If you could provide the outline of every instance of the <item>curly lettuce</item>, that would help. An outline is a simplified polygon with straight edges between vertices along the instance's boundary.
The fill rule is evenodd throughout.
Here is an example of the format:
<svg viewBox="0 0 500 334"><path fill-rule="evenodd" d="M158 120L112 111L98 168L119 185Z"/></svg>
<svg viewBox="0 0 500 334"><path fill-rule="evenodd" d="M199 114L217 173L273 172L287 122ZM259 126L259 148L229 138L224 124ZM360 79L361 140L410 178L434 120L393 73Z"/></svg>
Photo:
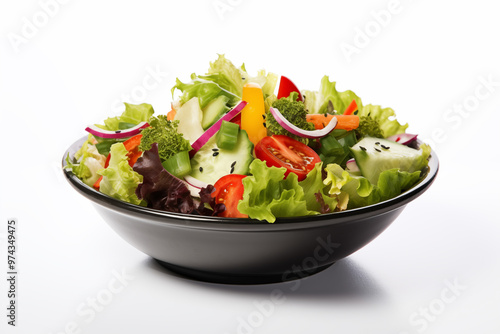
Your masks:
<svg viewBox="0 0 500 334"><path fill-rule="evenodd" d="M181 82L177 77L176 84L171 90L173 96L176 89L182 92L180 99L182 105L194 97L198 97L201 109L206 107L209 102L223 95L229 98L226 106L233 107L241 100L243 87L247 83L251 82L258 83L262 88L265 99L273 95L278 78L277 74L267 73L263 70L258 71L257 76L250 76L246 70L244 64L238 68L223 55L219 55L218 59L210 63L209 69L205 75L201 75L191 74L191 82L185 83Z"/></svg>
<svg viewBox="0 0 500 334"><path fill-rule="evenodd" d="M124 129L122 128L132 127L142 122L147 122L154 113L152 105L144 103L137 105L126 103L124 103L125 107L125 111L119 116L114 117L110 117L104 120L104 125L95 124L101 129L113 131Z"/></svg>
<svg viewBox="0 0 500 334"><path fill-rule="evenodd" d="M341 196L347 196L348 201L346 206L347 210L370 205L386 200L390 199L399 195L404 191L410 189L420 178L420 171L416 171L411 173L394 169L383 171L380 175L377 184L373 185L369 180L362 176L356 176L349 173L337 164L328 164L325 169L327 176L324 181L325 184L330 186L329 194L337 194Z"/></svg>
<svg viewBox="0 0 500 334"><path fill-rule="evenodd" d="M342 92L337 91L336 86L336 82L330 82L329 77L325 75L322 79L319 91L311 91L305 90L302 92L305 97L305 106L309 114L322 114L327 112L329 101L333 104L334 110L338 113L343 114L345 110L354 99L360 109L362 106L361 100L353 91L349 90Z"/></svg>
<svg viewBox="0 0 500 334"><path fill-rule="evenodd" d="M374 121L381 132L380 134L376 133L370 133L365 135L377 137L387 138L393 135L400 134L405 132L408 126L408 124L403 125L398 122L396 118L396 114L394 110L390 108L382 108L381 106L368 104L359 109L357 114L360 118L362 120L367 117L371 119L372 125Z"/></svg>
<svg viewBox="0 0 500 334"><path fill-rule="evenodd" d="M128 160L128 152L123 143L116 143L111 146L110 154L111 155L108 167L97 172L104 177L103 178L100 184L100 191L105 194L114 198L137 205L142 202L135 193L136 189L143 179L141 175L134 171L130 166Z"/></svg>
<svg viewBox="0 0 500 334"><path fill-rule="evenodd" d="M319 212L308 209L305 197L304 189L299 185L297 175L291 172L286 179L284 176L286 168L267 167L265 162L255 158L250 165L250 173L253 175L245 177L242 181L244 186L243 198L239 203L237 208L241 213L246 214L253 219L265 220L271 223L275 222L277 217L294 217L320 214Z"/></svg>
<svg viewBox="0 0 500 334"><path fill-rule="evenodd" d="M69 153L66 159L67 165L63 168L67 169L71 169L73 173L87 185L92 186L97 181L100 176L97 172L104 168L106 157L99 153L95 145L96 142L93 136L89 133L87 141L84 142L79 150L75 153L73 162L70 160Z"/></svg>

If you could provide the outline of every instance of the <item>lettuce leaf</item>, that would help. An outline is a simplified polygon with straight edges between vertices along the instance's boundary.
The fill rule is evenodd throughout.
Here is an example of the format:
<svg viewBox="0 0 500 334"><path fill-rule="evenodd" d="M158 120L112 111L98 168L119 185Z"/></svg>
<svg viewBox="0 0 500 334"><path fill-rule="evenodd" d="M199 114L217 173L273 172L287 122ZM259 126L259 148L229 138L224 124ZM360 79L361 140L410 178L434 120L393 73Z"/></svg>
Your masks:
<svg viewBox="0 0 500 334"><path fill-rule="evenodd" d="M248 78L248 76L243 64L239 69L235 66L223 55L219 55L218 60L211 62L206 76L200 76L201 78L215 82L221 87L226 90L237 96L241 97L243 88L243 86Z"/></svg>
<svg viewBox="0 0 500 334"><path fill-rule="evenodd" d="M398 134L405 133L408 126L408 124L401 125L396 119L396 115L394 110L390 108L382 108L381 106L368 104L359 109L357 115L361 117L369 117L378 123L379 128L382 132L383 137L386 138Z"/></svg>
<svg viewBox="0 0 500 334"><path fill-rule="evenodd" d="M227 105L230 107L234 106L241 98L241 94L238 96L223 88L215 82L209 80L198 78L194 72L191 76L192 81L187 83L182 83L177 77L176 82L171 91L173 96L175 89L179 89L182 93L180 97L181 105L185 103L194 97L198 98L200 104L200 108L206 108L207 104L221 95L223 95L229 98Z"/></svg>
<svg viewBox="0 0 500 334"><path fill-rule="evenodd" d="M397 196L409 189L419 180L421 171L417 171L412 173L406 172L402 172L397 169L387 170L381 173L376 186L372 184L367 179L361 176L351 175L336 164L330 164L324 169L327 173L327 177L324 182L331 185L330 193L337 193L341 196L347 196L348 200L346 208L351 209L374 204Z"/></svg>
<svg viewBox="0 0 500 334"><path fill-rule="evenodd" d="M315 211L322 213L330 212L334 211L338 203L337 196L328 194L325 194L326 187L323 180L322 169L323 163L317 163L313 169L308 173L305 179L299 182L299 184L303 189L308 210Z"/></svg>
<svg viewBox="0 0 500 334"><path fill-rule="evenodd" d="M119 116L108 118L103 122L106 124L102 125L96 124L96 126L102 129L107 130L114 131L119 130L119 123L127 123L136 125L142 122L147 122L154 113L153 107L150 104L144 103L137 105L125 103L125 111Z"/></svg>
<svg viewBox="0 0 500 334"><path fill-rule="evenodd" d="M250 172L252 175L247 177L242 180L244 187L243 199L238 203L238 210L242 213L249 215L249 217L261 220L266 220L271 223L275 222L277 217L294 217L320 214L307 208L307 203L305 199L304 189L299 184L296 174L291 173L284 180L285 168L267 167L265 162L255 158L250 165Z"/></svg>
<svg viewBox="0 0 500 334"><path fill-rule="evenodd" d="M96 172L104 168L106 157L100 154L94 144L96 142L93 136L89 133L87 141L84 142L79 150L75 153L74 157L75 161L71 161L68 154L66 161L67 165L63 167L66 169L71 169L73 173L87 185L92 186L96 182L100 175Z"/></svg>
<svg viewBox="0 0 500 334"><path fill-rule="evenodd" d="M123 143L116 143L111 146L110 152L111 156L108 167L97 172L104 177L103 178L100 184L100 191L105 194L114 198L134 204L141 204L141 200L136 196L135 192L138 184L142 182L142 176L135 172L130 166L128 162L128 152Z"/></svg>
<svg viewBox="0 0 500 334"><path fill-rule="evenodd" d="M176 83L171 91L173 96L176 89L182 92L180 99L182 105L194 97L198 97L201 109L205 108L208 103L223 94L230 99L227 104L228 107L233 107L241 100L243 87L246 83L253 82L258 83L262 88L265 98L273 96L278 77L275 73L267 73L263 70L258 71L257 76L253 77L248 74L245 68L244 63L239 69L223 55L219 55L218 59L210 64L208 71L205 75L201 75L191 74L191 82L187 83L183 83L177 77Z"/></svg>
<svg viewBox="0 0 500 334"><path fill-rule="evenodd" d="M192 213L195 207L193 199L190 194L189 190L183 182L163 168L158 151L158 146L155 142L151 148L143 153L143 156L138 159L134 166L133 170L143 177L143 182L137 186L135 193L139 199L143 199L147 201L147 206L154 209L180 213Z"/></svg>
<svg viewBox="0 0 500 334"><path fill-rule="evenodd" d="M349 90L342 92L337 91L336 86L336 82L330 82L329 77L325 75L322 79L319 91L308 91L306 90L302 92L305 97L305 104L306 108L310 114L318 114L327 113L329 101L333 104L334 109L337 113L342 114L352 101L354 99L360 109L362 106L361 100L353 91Z"/></svg>

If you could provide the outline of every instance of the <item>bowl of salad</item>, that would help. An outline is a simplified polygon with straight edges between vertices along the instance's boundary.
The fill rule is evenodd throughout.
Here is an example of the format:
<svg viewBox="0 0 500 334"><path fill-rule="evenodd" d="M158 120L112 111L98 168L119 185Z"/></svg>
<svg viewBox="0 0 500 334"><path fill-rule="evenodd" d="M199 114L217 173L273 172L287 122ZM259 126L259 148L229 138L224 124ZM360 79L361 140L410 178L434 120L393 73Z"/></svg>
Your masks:
<svg viewBox="0 0 500 334"><path fill-rule="evenodd" d="M353 91L337 91L335 82L324 76L317 91L301 90L287 77L261 71L255 76L249 75L244 66L236 67L221 54L204 75L193 74L185 84L178 78L172 90L173 100L171 110L157 115L150 104L125 104L125 110L120 116L110 117L85 129L89 133L70 146L63 156L63 170L68 181L76 190L91 201L107 223L125 240L172 271L194 278L211 282L245 284L279 282L302 278L317 273L368 244L394 221L406 205L427 190L437 175L439 164L435 152L398 122L392 109L364 103Z"/></svg>

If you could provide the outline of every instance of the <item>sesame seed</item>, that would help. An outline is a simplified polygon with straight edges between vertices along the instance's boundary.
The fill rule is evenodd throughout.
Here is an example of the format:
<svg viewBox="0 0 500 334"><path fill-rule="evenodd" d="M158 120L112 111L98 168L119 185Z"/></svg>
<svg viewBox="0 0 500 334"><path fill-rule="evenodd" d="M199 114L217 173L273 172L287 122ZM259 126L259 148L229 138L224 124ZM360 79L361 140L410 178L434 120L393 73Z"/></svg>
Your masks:
<svg viewBox="0 0 500 334"><path fill-rule="evenodd" d="M380 145L380 142L375 142L376 145Z"/></svg>
<svg viewBox="0 0 500 334"><path fill-rule="evenodd" d="M213 155L215 158L218 154L219 156L219 152L217 151L213 153Z"/></svg>
<svg viewBox="0 0 500 334"><path fill-rule="evenodd" d="M200 172L203 172L203 167L200 166L199 169Z"/></svg>
<svg viewBox="0 0 500 334"><path fill-rule="evenodd" d="M381 146L381 147L388 150L389 148L390 150L390 147L382 145Z"/></svg>
<svg viewBox="0 0 500 334"><path fill-rule="evenodd" d="M117 134L122 132L120 131L122 130L118 130L114 132Z"/></svg>
<svg viewBox="0 0 500 334"><path fill-rule="evenodd" d="M360 149L364 151L366 151L366 148L362 146L360 146Z"/></svg>
<svg viewBox="0 0 500 334"><path fill-rule="evenodd" d="M267 128L266 123L264 121L263 125L266 129Z"/></svg>
<svg viewBox="0 0 500 334"><path fill-rule="evenodd" d="M232 167L230 171L230 173L231 175L234 171L234 167Z"/></svg>
<svg viewBox="0 0 500 334"><path fill-rule="evenodd" d="M219 151L219 149L217 148L212 148L212 151Z"/></svg>
<svg viewBox="0 0 500 334"><path fill-rule="evenodd" d="M373 148L378 152L382 152L380 149L376 148Z"/></svg>
<svg viewBox="0 0 500 334"><path fill-rule="evenodd" d="M235 160L231 165L232 168L235 166L236 162Z"/></svg>

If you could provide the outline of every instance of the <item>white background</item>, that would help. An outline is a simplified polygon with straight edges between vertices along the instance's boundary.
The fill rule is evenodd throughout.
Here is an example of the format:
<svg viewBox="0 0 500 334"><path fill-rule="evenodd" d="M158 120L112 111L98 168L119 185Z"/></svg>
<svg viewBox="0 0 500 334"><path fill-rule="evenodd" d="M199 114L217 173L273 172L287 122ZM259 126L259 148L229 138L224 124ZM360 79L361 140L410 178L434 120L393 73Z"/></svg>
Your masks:
<svg viewBox="0 0 500 334"><path fill-rule="evenodd" d="M258 0L152 1L70 1L66 3L29 1L3 1L0 10L1 44L0 96L2 152L0 162L1 236L0 327L2 333L432 333L498 333L500 304L499 208L500 120L500 58L498 10L493 1L427 1L268 1ZM324 73L337 82L339 90L353 89L365 102L395 108L399 120L410 123L408 131L432 142L442 165L436 181L426 193L410 204L393 225L368 246L316 276L301 281L295 292L289 284L254 286L231 286L202 283L175 276L162 270L150 259L118 237L95 212L90 202L75 192L63 178L59 164L66 147L85 134L84 127L119 113L118 102L150 102L158 114L167 113L171 100L170 90L177 77L186 82L192 72L203 73L220 52L239 66L244 61L251 74L261 68L290 77L302 89L317 89ZM10 217L18 218L19 271L17 328L6 325L7 286L5 278L6 224ZM270 295L275 288L284 295L279 304L271 304ZM91 300L99 296L105 303L92 315ZM114 277L123 271L127 279L123 288ZM156 81L147 79L150 72L158 72ZM111 295L109 284L119 291Z"/></svg>

